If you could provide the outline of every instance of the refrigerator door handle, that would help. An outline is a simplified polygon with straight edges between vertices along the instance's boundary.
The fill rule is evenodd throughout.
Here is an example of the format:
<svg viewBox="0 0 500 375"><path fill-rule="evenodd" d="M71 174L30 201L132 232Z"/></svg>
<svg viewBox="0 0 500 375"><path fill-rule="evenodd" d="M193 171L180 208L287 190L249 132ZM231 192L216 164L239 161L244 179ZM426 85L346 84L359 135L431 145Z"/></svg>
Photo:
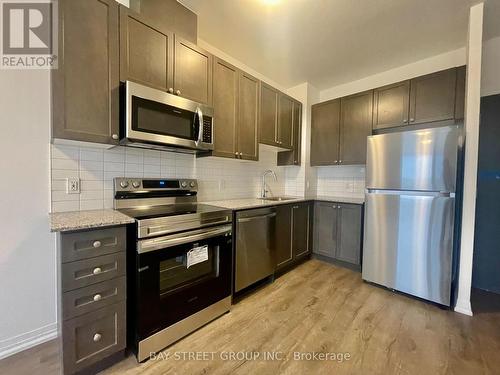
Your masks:
<svg viewBox="0 0 500 375"><path fill-rule="evenodd" d="M369 194L392 195L420 196L443 197L448 197L455 198L455 193L448 192L430 191L418 191L396 190L374 189L366 189L366 193Z"/></svg>

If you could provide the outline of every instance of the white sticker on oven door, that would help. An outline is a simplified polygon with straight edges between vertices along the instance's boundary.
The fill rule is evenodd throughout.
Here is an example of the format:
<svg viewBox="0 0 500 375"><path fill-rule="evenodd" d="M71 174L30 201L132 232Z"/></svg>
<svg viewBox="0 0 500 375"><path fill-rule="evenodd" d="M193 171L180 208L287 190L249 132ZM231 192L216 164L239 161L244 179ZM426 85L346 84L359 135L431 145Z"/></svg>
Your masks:
<svg viewBox="0 0 500 375"><path fill-rule="evenodd" d="M199 263L200 263L204 262L208 260L208 245L204 245L206 246L196 247L189 251L187 253L186 267L188 268Z"/></svg>

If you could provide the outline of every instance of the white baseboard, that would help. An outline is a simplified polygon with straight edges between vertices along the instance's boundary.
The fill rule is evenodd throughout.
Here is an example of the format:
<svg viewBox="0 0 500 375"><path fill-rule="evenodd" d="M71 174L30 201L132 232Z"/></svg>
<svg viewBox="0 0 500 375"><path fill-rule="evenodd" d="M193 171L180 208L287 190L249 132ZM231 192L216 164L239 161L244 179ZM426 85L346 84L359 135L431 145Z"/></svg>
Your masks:
<svg viewBox="0 0 500 375"><path fill-rule="evenodd" d="M461 301L457 301L457 303L454 309L454 311L459 313L464 314L469 316L473 316L473 314L470 301L464 301L466 302Z"/></svg>
<svg viewBox="0 0 500 375"><path fill-rule="evenodd" d="M0 360L35 346L51 340L57 338L58 334L56 322L39 328L38 329L9 338L0 342Z"/></svg>

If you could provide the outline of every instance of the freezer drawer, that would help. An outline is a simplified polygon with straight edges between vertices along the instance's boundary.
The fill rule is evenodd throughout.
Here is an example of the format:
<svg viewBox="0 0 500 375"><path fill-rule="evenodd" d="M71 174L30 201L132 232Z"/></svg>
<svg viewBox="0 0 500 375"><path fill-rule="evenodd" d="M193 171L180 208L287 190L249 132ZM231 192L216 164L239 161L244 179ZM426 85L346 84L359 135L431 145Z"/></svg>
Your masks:
<svg viewBox="0 0 500 375"><path fill-rule="evenodd" d="M364 280L445 305L450 305L450 297L452 266L454 215L454 198L440 194L417 195L422 193L398 192L366 193L366 204L364 246L362 275Z"/></svg>
<svg viewBox="0 0 500 375"><path fill-rule="evenodd" d="M458 125L439 128L383 134L368 137L367 144L367 158L366 177L367 189L382 189L454 192L456 183L457 159L458 146L461 141L461 129Z"/></svg>

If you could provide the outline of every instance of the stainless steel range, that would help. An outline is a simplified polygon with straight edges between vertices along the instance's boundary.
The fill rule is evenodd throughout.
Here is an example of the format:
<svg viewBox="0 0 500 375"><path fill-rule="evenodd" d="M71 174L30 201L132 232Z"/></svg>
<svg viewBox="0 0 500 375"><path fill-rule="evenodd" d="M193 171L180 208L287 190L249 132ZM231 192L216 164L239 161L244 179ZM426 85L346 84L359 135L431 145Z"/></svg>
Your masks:
<svg viewBox="0 0 500 375"><path fill-rule="evenodd" d="M136 232L130 235L130 241L135 243L136 251L128 255L128 328L130 345L134 348L139 362L148 359L151 354L164 348L226 312L230 310L233 256L232 251L232 211L224 208L197 203L197 181L190 179L150 179L116 178L114 182L115 190L114 208L136 219Z"/></svg>

